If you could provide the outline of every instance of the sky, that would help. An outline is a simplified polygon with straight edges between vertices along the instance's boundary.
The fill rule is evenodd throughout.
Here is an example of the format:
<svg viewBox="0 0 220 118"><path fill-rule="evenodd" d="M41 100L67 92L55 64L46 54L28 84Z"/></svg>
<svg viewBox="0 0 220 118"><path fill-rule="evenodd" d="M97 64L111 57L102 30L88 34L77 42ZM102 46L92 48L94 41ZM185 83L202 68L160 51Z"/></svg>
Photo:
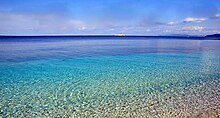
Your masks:
<svg viewBox="0 0 220 118"><path fill-rule="evenodd" d="M75 35L82 34L114 34L119 33L139 35L180 35L178 34L187 35L203 35L220 33L220 0L0 0L0 35L32 35L71 34Z"/></svg>

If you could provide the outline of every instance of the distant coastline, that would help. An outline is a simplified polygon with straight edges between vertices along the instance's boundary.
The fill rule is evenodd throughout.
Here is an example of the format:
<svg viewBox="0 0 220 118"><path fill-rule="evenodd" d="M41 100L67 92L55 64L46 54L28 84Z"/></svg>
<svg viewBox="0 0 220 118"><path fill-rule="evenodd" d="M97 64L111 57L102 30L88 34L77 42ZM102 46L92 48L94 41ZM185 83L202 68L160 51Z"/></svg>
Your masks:
<svg viewBox="0 0 220 118"><path fill-rule="evenodd" d="M220 34L214 34L212 35L207 35L206 34L205 39L214 40L220 40Z"/></svg>
<svg viewBox="0 0 220 118"><path fill-rule="evenodd" d="M66 38L76 37L87 38L85 37L97 38L114 37L120 38L124 39L122 38L159 38L164 39L162 38L167 39L167 38L172 39L198 39L202 40L200 39L209 40L220 40L220 34L215 34L211 35L202 36L198 36L182 35L184 36L179 35L175 36L171 35L169 36L170 35L165 36L161 35L157 36L143 35L126 35L122 36L118 35L0 35L0 38L39 38L44 37L48 38L52 37L61 38L68 37Z"/></svg>

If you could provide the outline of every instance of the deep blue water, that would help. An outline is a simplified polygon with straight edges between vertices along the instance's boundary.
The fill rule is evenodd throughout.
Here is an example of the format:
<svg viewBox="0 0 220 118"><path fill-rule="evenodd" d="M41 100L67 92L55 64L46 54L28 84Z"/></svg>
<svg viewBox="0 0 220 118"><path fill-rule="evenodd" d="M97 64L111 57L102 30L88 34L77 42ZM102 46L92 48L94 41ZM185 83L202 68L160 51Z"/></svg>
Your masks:
<svg viewBox="0 0 220 118"><path fill-rule="evenodd" d="M134 38L124 39L123 38L117 39L112 38L104 39L86 39L78 38L70 39L60 38L53 41L53 38L45 39L41 37L43 39L29 39L26 41L23 39L12 39L9 41L0 38L0 117L41 117L45 116L52 117L58 116L75 117L156 117L162 116L177 117L190 116L198 112L211 110L215 113L219 113L220 100L220 41L216 40L161 39L149 38L144 38L138 39Z"/></svg>

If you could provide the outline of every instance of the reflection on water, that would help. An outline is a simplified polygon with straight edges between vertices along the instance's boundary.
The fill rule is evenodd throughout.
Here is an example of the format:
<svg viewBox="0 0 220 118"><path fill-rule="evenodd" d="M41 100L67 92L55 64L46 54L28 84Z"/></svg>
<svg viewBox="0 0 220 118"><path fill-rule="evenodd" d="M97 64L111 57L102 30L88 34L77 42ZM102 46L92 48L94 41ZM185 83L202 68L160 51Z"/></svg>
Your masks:
<svg viewBox="0 0 220 118"><path fill-rule="evenodd" d="M124 39L118 40L109 40L111 39L105 40L106 39L100 40L72 40L56 40L53 42L42 41L34 42L29 41L27 42L0 42L0 55L1 61L17 61L32 60L52 58L66 58L87 56L108 55L121 55L134 54L145 53L168 52L187 52L202 51L220 49L220 41L196 40L162 40L158 39L138 40L133 39L128 40Z"/></svg>
<svg viewBox="0 0 220 118"><path fill-rule="evenodd" d="M190 40L161 40L157 39L147 40L103 40L96 40L59 40L47 42L42 41L28 42L0 42L0 117L132 117L190 117L203 115L208 117L215 116L220 113L220 55L220 41Z"/></svg>

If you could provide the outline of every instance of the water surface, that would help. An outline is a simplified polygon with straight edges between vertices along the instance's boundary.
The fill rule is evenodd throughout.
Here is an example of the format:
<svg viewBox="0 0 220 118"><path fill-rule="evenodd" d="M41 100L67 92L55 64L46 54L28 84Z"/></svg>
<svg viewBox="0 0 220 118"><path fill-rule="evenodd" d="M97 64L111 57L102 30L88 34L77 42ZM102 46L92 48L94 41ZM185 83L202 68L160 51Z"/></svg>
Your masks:
<svg viewBox="0 0 220 118"><path fill-rule="evenodd" d="M106 38L100 39L69 39L61 38L54 40L51 38L50 40L42 38L36 40L28 39L27 41L19 39L15 39L8 41L0 38L0 117L41 117L45 116L52 117L113 117L184 117L196 115L204 113L213 114L220 114L220 108L220 41L216 40L160 39L141 38L141 39L132 38L128 39Z"/></svg>

